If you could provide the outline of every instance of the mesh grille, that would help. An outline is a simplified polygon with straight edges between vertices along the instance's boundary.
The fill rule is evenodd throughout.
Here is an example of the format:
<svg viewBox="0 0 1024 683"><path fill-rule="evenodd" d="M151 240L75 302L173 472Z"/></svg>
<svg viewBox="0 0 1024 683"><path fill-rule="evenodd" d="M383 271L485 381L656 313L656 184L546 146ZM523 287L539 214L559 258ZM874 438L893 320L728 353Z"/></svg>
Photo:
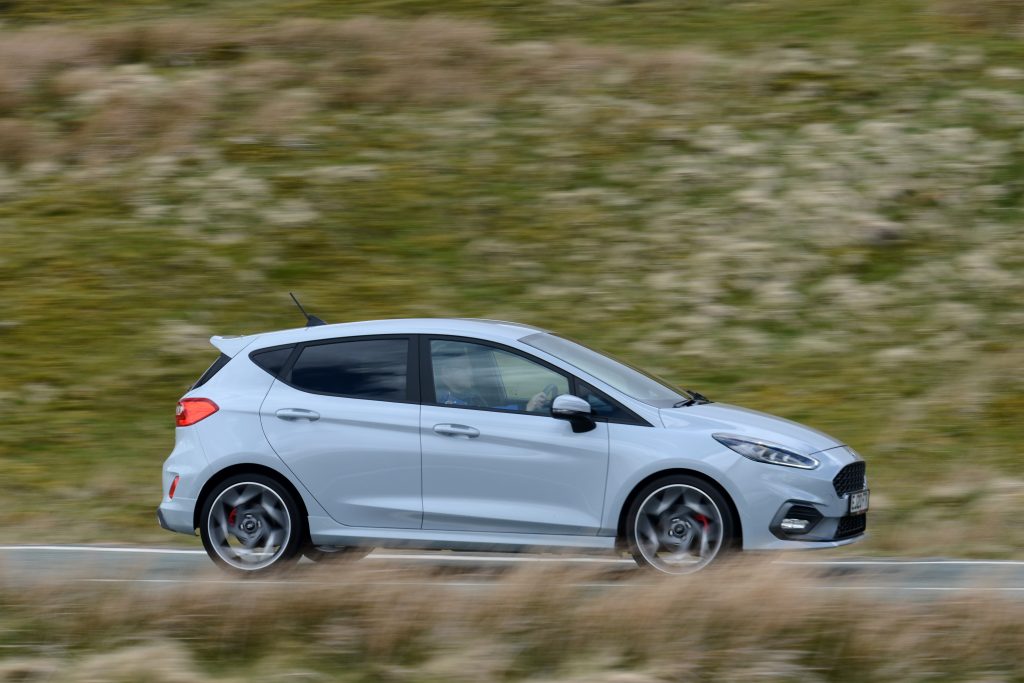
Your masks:
<svg viewBox="0 0 1024 683"><path fill-rule="evenodd" d="M866 530L866 513L861 515L851 516L840 518L835 535L835 539L841 539L861 534Z"/></svg>
<svg viewBox="0 0 1024 683"><path fill-rule="evenodd" d="M843 468L832 481L837 495L841 497L847 494L855 491L859 491L865 488L865 479L866 467L864 462L855 462Z"/></svg>

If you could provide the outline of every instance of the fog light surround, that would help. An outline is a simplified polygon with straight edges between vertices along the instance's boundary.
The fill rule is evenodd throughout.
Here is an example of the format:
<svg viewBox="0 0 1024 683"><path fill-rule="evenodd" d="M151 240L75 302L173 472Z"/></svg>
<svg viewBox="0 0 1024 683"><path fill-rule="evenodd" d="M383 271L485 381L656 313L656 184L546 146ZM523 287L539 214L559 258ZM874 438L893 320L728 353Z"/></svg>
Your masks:
<svg viewBox="0 0 1024 683"><path fill-rule="evenodd" d="M771 523L770 529L775 536L784 540L807 536L816 528L824 517L821 511L810 503L796 500L790 500L781 507Z"/></svg>
<svg viewBox="0 0 1024 683"><path fill-rule="evenodd" d="M807 519L793 518L786 517L782 521L779 528L788 533L805 533L810 527L811 521Z"/></svg>

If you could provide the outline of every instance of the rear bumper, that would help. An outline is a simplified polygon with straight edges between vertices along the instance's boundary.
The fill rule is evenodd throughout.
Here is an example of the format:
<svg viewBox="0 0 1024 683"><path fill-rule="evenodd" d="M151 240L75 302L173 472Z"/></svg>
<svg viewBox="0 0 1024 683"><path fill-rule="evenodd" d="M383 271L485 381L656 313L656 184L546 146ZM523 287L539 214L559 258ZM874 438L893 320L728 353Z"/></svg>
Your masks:
<svg viewBox="0 0 1024 683"><path fill-rule="evenodd" d="M195 533L194 518L195 499L179 498L173 500L165 500L157 509L157 523L165 530L192 535Z"/></svg>

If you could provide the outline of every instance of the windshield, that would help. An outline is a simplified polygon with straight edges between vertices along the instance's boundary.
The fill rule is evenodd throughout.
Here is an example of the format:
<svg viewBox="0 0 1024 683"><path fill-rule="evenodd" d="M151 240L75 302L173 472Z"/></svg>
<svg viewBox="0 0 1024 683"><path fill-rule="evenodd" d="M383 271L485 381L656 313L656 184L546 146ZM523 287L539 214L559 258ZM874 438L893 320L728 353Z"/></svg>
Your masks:
<svg viewBox="0 0 1024 683"><path fill-rule="evenodd" d="M520 341L551 355L606 383L617 390L633 398L657 407L670 407L684 399L682 392L666 382L604 354L593 350L573 341L547 333L538 333L524 337Z"/></svg>

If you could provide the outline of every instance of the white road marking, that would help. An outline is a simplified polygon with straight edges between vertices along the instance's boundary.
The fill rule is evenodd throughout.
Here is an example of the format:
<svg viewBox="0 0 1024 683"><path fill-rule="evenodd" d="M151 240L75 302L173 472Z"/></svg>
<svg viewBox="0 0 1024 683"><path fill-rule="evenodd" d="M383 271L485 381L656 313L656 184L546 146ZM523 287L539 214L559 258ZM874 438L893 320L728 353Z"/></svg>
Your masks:
<svg viewBox="0 0 1024 683"><path fill-rule="evenodd" d="M616 558L583 557L575 556L549 556L545 557L527 556L499 556L459 555L443 553L433 554L378 553L376 552L364 558L370 560L403 560L426 561L483 562L508 563L551 562L556 563L570 562L575 563L626 564L635 564L633 560Z"/></svg>
<svg viewBox="0 0 1024 683"><path fill-rule="evenodd" d="M902 586L898 585L890 586L856 585L848 586L827 585L823 586L815 586L814 589L827 590L866 590L881 591L894 590L903 591L966 592L1024 592L1024 587L999 587L953 586Z"/></svg>
<svg viewBox="0 0 1024 683"><path fill-rule="evenodd" d="M186 585L206 584L215 585L229 585L236 588L252 585L299 586L336 586L344 585L336 582L245 579L241 580L223 579L130 579L105 578L76 578L72 582L89 583L124 583ZM476 581L445 581L378 581L360 582L360 586L394 587L399 586L424 587L489 588L495 586L497 582L488 580ZM617 587L639 587L639 584L624 584L613 582L589 582L573 584L577 587L598 587L602 588Z"/></svg>
<svg viewBox="0 0 1024 683"><path fill-rule="evenodd" d="M825 561L783 561L779 563L789 565L820 566L897 566L920 565L949 565L982 566L988 565L997 566L1024 566L1024 561L1010 560L909 560L895 559L893 560L847 560Z"/></svg>
<svg viewBox="0 0 1024 683"><path fill-rule="evenodd" d="M128 579L106 578L79 578L72 581L83 583L96 583L186 585L204 584L215 585L229 585L235 588L254 585L293 586L339 586L336 582L270 580L247 579L243 581L227 579ZM816 590L892 591L994 593L1024 593L1024 587L931 586L871 585L825 585L812 587ZM495 581L485 580L481 581L374 581L360 583L360 586L394 587L399 586L419 587L486 588L496 585ZM649 584L644 583L596 582L573 584L579 588L641 588Z"/></svg>
<svg viewBox="0 0 1024 683"><path fill-rule="evenodd" d="M88 546L56 545L9 545L0 547L0 551L60 551L93 552L124 553L149 554L165 554L206 555L205 551L199 550L193 550L158 548L118 547Z"/></svg>
<svg viewBox="0 0 1024 683"><path fill-rule="evenodd" d="M631 559L607 557L572 556L486 555L439 552L435 553L393 553L377 551L365 559L378 560L433 561L491 563L563 563L634 564ZM871 560L851 559L847 560L808 560L804 561L780 560L779 564L806 566L905 566L928 565L994 566L1024 566L1023 560L920 559L885 559ZM205 550L195 550L164 548L69 545L2 545L0 551L58 551L139 554L206 555Z"/></svg>

